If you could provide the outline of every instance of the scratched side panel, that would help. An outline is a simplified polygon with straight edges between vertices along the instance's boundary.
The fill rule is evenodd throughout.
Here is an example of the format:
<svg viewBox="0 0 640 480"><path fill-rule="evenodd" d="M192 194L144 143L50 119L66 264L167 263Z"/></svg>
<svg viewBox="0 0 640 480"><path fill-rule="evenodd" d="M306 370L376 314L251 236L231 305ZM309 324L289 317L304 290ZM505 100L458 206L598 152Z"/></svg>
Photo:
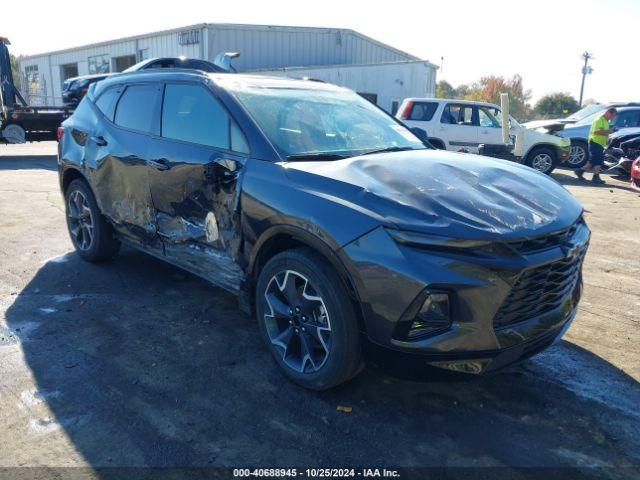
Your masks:
<svg viewBox="0 0 640 480"><path fill-rule="evenodd" d="M93 142L88 142L85 151L85 164L90 181L95 187L96 197L101 210L112 222L117 231L129 240L145 245L152 244L156 235L156 220L149 187L148 169L146 162L149 151L149 141L147 136L112 126L102 121L96 128L94 135L103 137L108 145L100 146Z"/></svg>

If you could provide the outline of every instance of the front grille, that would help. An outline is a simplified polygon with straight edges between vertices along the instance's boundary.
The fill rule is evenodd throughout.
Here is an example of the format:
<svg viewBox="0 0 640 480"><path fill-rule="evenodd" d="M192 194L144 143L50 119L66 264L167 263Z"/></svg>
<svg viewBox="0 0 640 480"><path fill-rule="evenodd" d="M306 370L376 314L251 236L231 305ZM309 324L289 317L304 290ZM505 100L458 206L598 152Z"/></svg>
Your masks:
<svg viewBox="0 0 640 480"><path fill-rule="evenodd" d="M527 254L552 248L559 246L565 243L568 239L572 238L582 220L580 220L567 229L544 236L533 239L515 242L509 242L508 244L520 253Z"/></svg>
<svg viewBox="0 0 640 480"><path fill-rule="evenodd" d="M525 271L520 275L511 291L494 318L494 327L500 327L539 316L560 306L567 296L574 292L579 278L582 263L586 249L577 255Z"/></svg>

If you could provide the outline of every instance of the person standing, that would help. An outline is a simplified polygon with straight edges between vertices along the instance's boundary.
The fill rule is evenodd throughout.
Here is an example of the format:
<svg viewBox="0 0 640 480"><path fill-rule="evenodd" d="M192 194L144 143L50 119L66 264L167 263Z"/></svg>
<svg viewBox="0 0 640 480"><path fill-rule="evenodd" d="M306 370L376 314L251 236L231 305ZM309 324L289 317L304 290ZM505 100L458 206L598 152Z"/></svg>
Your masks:
<svg viewBox="0 0 640 480"><path fill-rule="evenodd" d="M588 139L589 161L582 167L576 170L575 173L578 178L583 179L585 171L593 168L593 172L592 183L597 184L602 184L606 183L599 176L604 160L604 149L606 148L607 138L613 131L610 126L610 122L617 114L617 110L612 107L606 110L605 113L594 120L591 126Z"/></svg>

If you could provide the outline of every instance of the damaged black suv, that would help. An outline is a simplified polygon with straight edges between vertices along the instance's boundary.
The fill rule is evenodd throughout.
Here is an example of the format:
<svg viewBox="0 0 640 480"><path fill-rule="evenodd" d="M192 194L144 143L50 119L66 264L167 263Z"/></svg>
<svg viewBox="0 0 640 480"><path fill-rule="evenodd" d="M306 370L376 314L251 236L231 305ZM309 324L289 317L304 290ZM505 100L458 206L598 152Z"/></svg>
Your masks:
<svg viewBox="0 0 640 480"><path fill-rule="evenodd" d="M113 75L93 86L59 133L59 172L71 238L79 256L93 262L111 258L123 243L168 261L238 295L242 309L256 314L260 331L277 364L290 379L310 389L326 389L349 379L361 371L365 344L416 355L416 369L431 365L463 372L482 373L514 362L546 347L562 334L575 315L581 289L581 268L590 233L582 218L582 207L561 185L528 167L493 159L428 149L403 125L352 91L319 82L254 76L168 70L153 72Z"/></svg>

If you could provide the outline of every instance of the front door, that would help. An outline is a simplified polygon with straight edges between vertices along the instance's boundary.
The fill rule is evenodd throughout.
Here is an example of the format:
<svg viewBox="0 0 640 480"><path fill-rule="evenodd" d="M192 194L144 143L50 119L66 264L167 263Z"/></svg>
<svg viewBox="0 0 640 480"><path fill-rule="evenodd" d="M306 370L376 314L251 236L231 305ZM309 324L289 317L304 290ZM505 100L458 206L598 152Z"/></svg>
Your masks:
<svg viewBox="0 0 640 480"><path fill-rule="evenodd" d="M237 291L244 274L238 262L241 241L240 228L240 195L243 171L249 149L244 136L223 106L205 85L193 83L168 83L164 86L160 136L151 140L151 158L149 170L150 188L156 213L158 233L163 242L166 257L169 261L197 274L230 291Z"/></svg>
<svg viewBox="0 0 640 480"><path fill-rule="evenodd" d="M502 133L502 120L501 111L495 107L481 106L477 106L478 111L479 131L478 140L480 144L489 144L500 145L504 144Z"/></svg>
<svg viewBox="0 0 640 480"><path fill-rule="evenodd" d="M102 212L111 219L116 229L129 241L149 247L153 244L156 235L155 214L150 194L147 162L149 158L150 136L153 132L160 87L160 83L147 83L127 86L122 92L122 87L114 87L103 92L96 100L96 105L109 120L97 122L94 131L88 132L85 149L85 161L94 184L101 185L96 191L97 200Z"/></svg>
<svg viewBox="0 0 640 480"><path fill-rule="evenodd" d="M474 153L478 153L478 135L477 112L472 105L451 103L446 105L444 109L435 132L433 136L441 138L445 143L447 150L458 151L462 149Z"/></svg>

